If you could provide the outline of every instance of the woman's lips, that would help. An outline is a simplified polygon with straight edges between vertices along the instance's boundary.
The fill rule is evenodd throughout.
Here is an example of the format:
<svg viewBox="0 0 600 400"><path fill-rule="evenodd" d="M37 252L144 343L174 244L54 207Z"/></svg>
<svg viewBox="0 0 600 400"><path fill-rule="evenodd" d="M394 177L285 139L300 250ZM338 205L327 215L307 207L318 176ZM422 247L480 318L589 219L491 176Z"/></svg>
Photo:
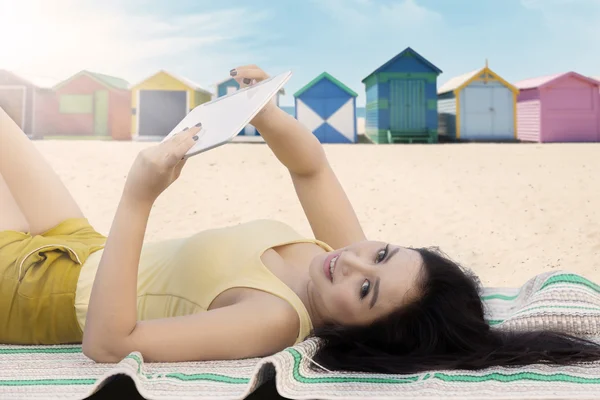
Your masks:
<svg viewBox="0 0 600 400"><path fill-rule="evenodd" d="M333 280L330 269L330 265L331 261L339 254L331 253L325 260L323 265L323 269L326 277L332 282Z"/></svg>

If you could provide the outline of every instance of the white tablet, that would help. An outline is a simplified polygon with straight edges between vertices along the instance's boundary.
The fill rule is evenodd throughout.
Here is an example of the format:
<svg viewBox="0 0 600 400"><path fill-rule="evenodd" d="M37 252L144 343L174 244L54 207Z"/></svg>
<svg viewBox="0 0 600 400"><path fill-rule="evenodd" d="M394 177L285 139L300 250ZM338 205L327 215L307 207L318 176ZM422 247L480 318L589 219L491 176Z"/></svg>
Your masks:
<svg viewBox="0 0 600 400"><path fill-rule="evenodd" d="M269 78L252 86L244 88L232 93L202 104L195 108L181 120L178 124L162 141L166 140L174 134L201 122L202 128L197 143L186 153L185 159L195 155L227 143L236 136L277 93L291 77L293 72L289 71Z"/></svg>

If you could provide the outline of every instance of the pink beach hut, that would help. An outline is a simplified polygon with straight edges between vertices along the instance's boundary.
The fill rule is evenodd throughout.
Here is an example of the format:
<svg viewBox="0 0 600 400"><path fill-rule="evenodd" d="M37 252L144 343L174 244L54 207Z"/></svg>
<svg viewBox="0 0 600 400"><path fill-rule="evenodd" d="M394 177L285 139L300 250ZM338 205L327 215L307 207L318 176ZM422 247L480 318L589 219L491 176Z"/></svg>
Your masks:
<svg viewBox="0 0 600 400"><path fill-rule="evenodd" d="M514 84L520 90L517 99L517 124L518 140L529 141L544 143L551 142L600 142L600 82L574 72L568 72L560 74L529 79Z"/></svg>

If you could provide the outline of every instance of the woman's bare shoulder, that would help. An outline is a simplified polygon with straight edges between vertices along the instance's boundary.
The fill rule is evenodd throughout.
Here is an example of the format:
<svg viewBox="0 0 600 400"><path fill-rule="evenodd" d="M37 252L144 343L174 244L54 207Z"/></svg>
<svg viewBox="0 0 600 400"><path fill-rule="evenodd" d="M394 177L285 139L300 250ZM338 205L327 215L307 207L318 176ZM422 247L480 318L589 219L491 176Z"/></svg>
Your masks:
<svg viewBox="0 0 600 400"><path fill-rule="evenodd" d="M300 326L299 314L289 302L275 295L257 290L252 290L253 293L243 297L238 301L238 304L246 304L239 309L255 308L257 312L266 312L272 316L276 316L279 321L285 322L290 334L295 338L297 337Z"/></svg>

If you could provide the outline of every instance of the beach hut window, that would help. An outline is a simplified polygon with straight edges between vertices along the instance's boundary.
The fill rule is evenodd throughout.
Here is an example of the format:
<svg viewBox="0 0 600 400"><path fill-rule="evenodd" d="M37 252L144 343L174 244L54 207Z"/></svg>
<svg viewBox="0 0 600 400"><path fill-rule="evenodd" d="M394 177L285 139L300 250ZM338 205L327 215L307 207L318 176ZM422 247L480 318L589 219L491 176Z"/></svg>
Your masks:
<svg viewBox="0 0 600 400"><path fill-rule="evenodd" d="M60 96L59 109L61 113L72 114L88 114L93 113L93 97L90 95L77 95L64 95Z"/></svg>

